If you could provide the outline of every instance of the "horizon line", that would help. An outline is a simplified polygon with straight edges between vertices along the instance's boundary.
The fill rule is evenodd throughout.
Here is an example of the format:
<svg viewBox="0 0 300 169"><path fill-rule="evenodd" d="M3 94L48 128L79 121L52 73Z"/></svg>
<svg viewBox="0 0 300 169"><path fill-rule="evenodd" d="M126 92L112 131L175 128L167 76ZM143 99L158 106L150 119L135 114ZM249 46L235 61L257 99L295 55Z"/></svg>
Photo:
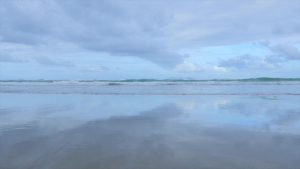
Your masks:
<svg viewBox="0 0 300 169"><path fill-rule="evenodd" d="M160 79L146 78L142 78L122 79L110 79L112 80L106 79L0 79L0 82L15 82L19 81L28 82L39 82L60 81L71 81L88 82L92 81L107 82L114 82L112 81L121 82L142 82L161 81L208 81L277 81L288 80L286 81L300 80L300 77L295 78L287 77L258 77L252 78L254 77L250 78L221 78L207 79L203 79L183 78L170 78Z"/></svg>

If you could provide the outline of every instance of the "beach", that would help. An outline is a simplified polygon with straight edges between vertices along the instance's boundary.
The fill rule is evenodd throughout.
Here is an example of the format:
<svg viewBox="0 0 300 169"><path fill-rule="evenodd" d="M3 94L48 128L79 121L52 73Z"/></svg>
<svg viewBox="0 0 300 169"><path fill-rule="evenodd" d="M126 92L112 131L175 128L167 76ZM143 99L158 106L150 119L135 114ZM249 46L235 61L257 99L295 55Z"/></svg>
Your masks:
<svg viewBox="0 0 300 169"><path fill-rule="evenodd" d="M266 83L239 82L223 83L155 83L115 84L91 82L80 83L76 82L38 83L1 82L0 89L0 169L7 169L110 169L221 169L246 168L253 169L294 169L300 166L300 84L292 82Z"/></svg>

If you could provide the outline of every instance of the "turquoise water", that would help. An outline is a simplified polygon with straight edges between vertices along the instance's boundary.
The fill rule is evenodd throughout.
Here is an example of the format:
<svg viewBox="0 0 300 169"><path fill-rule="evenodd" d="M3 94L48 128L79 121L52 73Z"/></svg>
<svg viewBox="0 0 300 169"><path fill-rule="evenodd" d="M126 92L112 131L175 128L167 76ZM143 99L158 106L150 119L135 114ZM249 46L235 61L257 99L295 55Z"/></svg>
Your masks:
<svg viewBox="0 0 300 169"><path fill-rule="evenodd" d="M296 95L299 90L299 85L293 84L243 84L217 85L205 84L189 85L185 84L177 85L134 85L72 84L31 84L16 84L11 85L1 84L0 89L0 169L7 169L124 169L180 169L184 168L207 169L231 169L235 168L264 169L297 169L300 165L300 96Z"/></svg>

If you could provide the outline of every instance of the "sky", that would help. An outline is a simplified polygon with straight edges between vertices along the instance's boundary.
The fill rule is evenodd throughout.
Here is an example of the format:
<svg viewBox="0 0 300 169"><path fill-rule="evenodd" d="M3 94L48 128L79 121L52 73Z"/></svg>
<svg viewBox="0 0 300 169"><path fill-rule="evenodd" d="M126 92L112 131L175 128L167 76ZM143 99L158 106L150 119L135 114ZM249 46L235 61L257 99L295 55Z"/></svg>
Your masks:
<svg viewBox="0 0 300 169"><path fill-rule="evenodd" d="M0 79L54 79L69 80L92 79L138 79L142 78L169 79L205 79L228 78L271 77L300 77L300 0L294 0L154 0L14 0L0 0Z"/></svg>

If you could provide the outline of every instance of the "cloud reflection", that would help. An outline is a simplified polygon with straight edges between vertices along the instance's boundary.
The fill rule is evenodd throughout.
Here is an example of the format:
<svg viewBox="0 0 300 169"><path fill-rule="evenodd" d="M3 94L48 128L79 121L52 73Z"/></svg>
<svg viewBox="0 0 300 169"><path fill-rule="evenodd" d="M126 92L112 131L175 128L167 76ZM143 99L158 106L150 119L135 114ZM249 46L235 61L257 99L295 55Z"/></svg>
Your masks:
<svg viewBox="0 0 300 169"><path fill-rule="evenodd" d="M44 136L39 134L43 131L37 127L33 127L21 130L13 130L6 133L0 140L0 168L27 169L54 169L58 168L63 169L103 168L108 169L169 169L195 168L202 169L221 169L244 168L259 169L263 168L282 169L293 169L300 165L298 157L300 157L300 135L294 135L250 130L233 126L225 126L206 127L200 124L194 123L184 123L182 117L184 117L184 109L180 108L177 104L164 104L156 108L147 111L143 111L136 115L131 115L115 116L105 119L92 121L75 128Z"/></svg>

